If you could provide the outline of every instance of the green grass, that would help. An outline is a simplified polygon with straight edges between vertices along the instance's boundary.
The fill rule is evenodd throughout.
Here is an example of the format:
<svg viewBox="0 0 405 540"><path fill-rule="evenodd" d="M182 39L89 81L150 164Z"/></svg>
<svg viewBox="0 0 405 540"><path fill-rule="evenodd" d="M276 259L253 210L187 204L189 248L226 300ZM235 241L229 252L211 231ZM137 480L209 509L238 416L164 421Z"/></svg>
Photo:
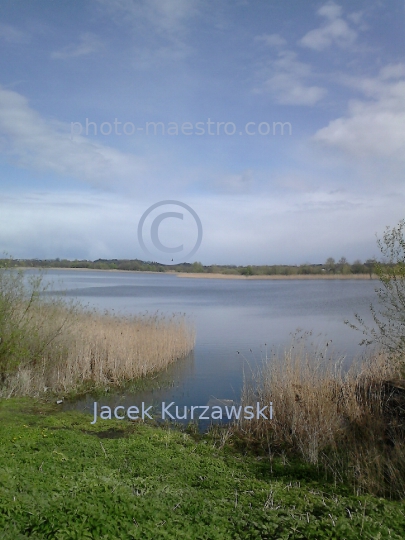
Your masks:
<svg viewBox="0 0 405 540"><path fill-rule="evenodd" d="M136 423L100 420L92 427L90 415L56 410L54 405L28 399L0 400L0 539L15 540L24 538L43 539L198 539L217 540L240 539L403 539L405 529L405 503L367 496L355 497L348 488L327 483L313 467L299 463L290 463L242 454L230 445L220 449L216 440L207 436L197 437L182 431Z"/></svg>

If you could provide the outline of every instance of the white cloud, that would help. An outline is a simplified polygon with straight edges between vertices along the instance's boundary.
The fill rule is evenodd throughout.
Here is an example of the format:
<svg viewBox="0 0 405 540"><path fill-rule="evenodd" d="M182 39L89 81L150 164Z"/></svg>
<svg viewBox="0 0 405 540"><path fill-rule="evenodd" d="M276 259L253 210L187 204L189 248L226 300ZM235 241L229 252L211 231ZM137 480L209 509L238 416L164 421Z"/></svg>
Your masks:
<svg viewBox="0 0 405 540"><path fill-rule="evenodd" d="M121 22L126 22L138 27L146 23L150 25L159 33L171 36L177 36L185 30L188 21L197 14L200 4L200 0L97 0L115 19Z"/></svg>
<svg viewBox="0 0 405 540"><path fill-rule="evenodd" d="M371 196L367 191L347 199L347 194L318 191L314 193L258 196L254 195L231 195L188 198L187 202L197 213L203 225L203 243L194 258L206 264L252 264L301 263L307 260L322 262L329 256L339 257L343 254L350 259L371 257L376 251L374 232L383 230L387 223L395 224L403 213L404 197ZM0 245L16 258L28 257L49 258L57 257L82 258L147 258L135 239L138 222L150 203L124 198L116 194L102 195L89 192L77 192L6 194L0 201ZM179 229L179 236L171 239L176 242L190 232Z"/></svg>
<svg viewBox="0 0 405 540"><path fill-rule="evenodd" d="M105 12L112 16L113 20L120 25L125 24L133 27L136 31L135 35L142 36L141 45L135 48L136 63L137 67L147 67L161 61L177 61L189 55L192 49L187 45L187 39L190 23L200 12L202 5L201 0L97 0Z"/></svg>
<svg viewBox="0 0 405 540"><path fill-rule="evenodd" d="M51 52L51 57L55 59L63 59L84 56L91 54L98 51L102 48L102 44L100 40L94 34L90 33L83 33L80 38L79 43L69 45L65 47L58 51Z"/></svg>
<svg viewBox="0 0 405 540"><path fill-rule="evenodd" d="M341 16L341 7L332 2L328 2L318 10L318 14L327 20L318 28L310 31L298 42L303 46L314 50L321 51L335 44L341 47L347 47L353 44L357 37L357 32L351 28Z"/></svg>
<svg viewBox="0 0 405 540"><path fill-rule="evenodd" d="M360 26L361 29L366 29L366 27L367 27L363 21L364 17L364 11L359 11L357 12L353 12L347 15L347 18L355 24Z"/></svg>
<svg viewBox="0 0 405 540"><path fill-rule="evenodd" d="M244 193L249 192L252 190L254 183L254 175L252 170L248 169L238 174L228 174L222 175L216 178L210 185L215 191L233 193Z"/></svg>
<svg viewBox="0 0 405 540"><path fill-rule="evenodd" d="M147 169L144 160L97 143L92 142L84 137L76 137L70 140L70 126L55 122L46 121L34 110L29 105L25 97L13 91L5 90L0 87L0 129L3 135L0 141L0 150L21 167L32 169L38 171L55 173L67 177L74 177L94 185L111 186L121 182L130 180L133 184L148 180L145 176Z"/></svg>
<svg viewBox="0 0 405 540"><path fill-rule="evenodd" d="M369 100L352 100L349 104L348 115L331 121L328 126L321 129L314 135L314 140L327 146L339 149L350 155L361 158L395 158L401 161L405 159L405 81L399 78L404 75L404 65L387 65L375 79L347 79L347 83L363 92Z"/></svg>
<svg viewBox="0 0 405 540"><path fill-rule="evenodd" d="M405 77L405 64L397 63L399 64L391 64L381 69L380 75L380 79L384 80L395 79L402 78L400 77Z"/></svg>
<svg viewBox="0 0 405 540"><path fill-rule="evenodd" d="M321 16L325 17L329 20L335 20L335 19L340 17L342 12L342 8L333 2L328 2L323 6L319 8L317 13Z"/></svg>
<svg viewBox="0 0 405 540"><path fill-rule="evenodd" d="M264 91L272 95L276 102L280 104L313 106L321 100L326 94L326 89L315 85L311 85L306 82L312 74L310 66L298 60L296 53L287 50L283 50L278 53L278 59L269 61L267 69L261 74L265 78L260 91Z"/></svg>
<svg viewBox="0 0 405 540"><path fill-rule="evenodd" d="M286 45L286 41L283 37L278 34L262 34L264 35L257 36L254 40L260 43L260 42L268 46L275 47L280 47Z"/></svg>
<svg viewBox="0 0 405 540"><path fill-rule="evenodd" d="M0 38L1 38L8 43L13 44L23 44L29 42L29 38L28 34L20 30L14 26L7 24L0 23Z"/></svg>
<svg viewBox="0 0 405 540"><path fill-rule="evenodd" d="M136 218L129 203L113 196L99 195L89 192L74 192L44 193L28 192L22 195L9 194L0 201L0 241L6 252L17 258L29 257L48 258L58 257L87 258L112 257L118 252L125 253L124 245L130 235L136 236ZM138 256L134 248L126 250L128 255ZM14 219L15 214L20 219ZM127 235L122 234L127 230Z"/></svg>
<svg viewBox="0 0 405 540"><path fill-rule="evenodd" d="M178 33L184 30L184 25L189 19L197 14L200 2L197 0L146 0L143 4L144 13L149 22L161 31L169 34Z"/></svg>

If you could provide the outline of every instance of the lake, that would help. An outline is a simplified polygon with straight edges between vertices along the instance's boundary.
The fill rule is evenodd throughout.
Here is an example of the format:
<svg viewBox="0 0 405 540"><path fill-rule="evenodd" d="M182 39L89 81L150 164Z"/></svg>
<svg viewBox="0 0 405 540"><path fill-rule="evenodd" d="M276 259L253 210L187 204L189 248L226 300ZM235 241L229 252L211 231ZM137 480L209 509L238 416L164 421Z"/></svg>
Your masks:
<svg viewBox="0 0 405 540"><path fill-rule="evenodd" d="M75 297L83 303L102 310L107 309L123 314L156 313L186 313L196 328L196 347L189 357L178 362L157 378L158 389L139 392L134 396L121 391L102 398L104 405L151 403L175 401L180 406L203 405L213 398L239 401L244 372L248 373L272 350L281 351L291 343L292 334L298 329L313 332L310 340L316 345L324 345L329 340L331 349L348 364L365 350L359 346L362 336L343 323L345 319L353 320L356 312L371 322L369 304L376 299L375 289L379 282L370 280L255 280L199 279L181 278L171 274L119 272L49 270L45 280L52 280L57 291L65 290L68 297ZM92 411L93 398L89 395L73 406Z"/></svg>

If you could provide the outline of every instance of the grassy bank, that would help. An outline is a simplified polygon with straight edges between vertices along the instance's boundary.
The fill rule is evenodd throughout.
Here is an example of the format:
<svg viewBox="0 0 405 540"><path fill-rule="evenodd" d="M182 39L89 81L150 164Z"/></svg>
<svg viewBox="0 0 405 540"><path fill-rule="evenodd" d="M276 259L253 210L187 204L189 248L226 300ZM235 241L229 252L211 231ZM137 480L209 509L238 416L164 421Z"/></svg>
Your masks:
<svg viewBox="0 0 405 540"><path fill-rule="evenodd" d="M95 426L90 426L90 417L79 413L55 411L55 407L41 401L14 399L0 401L0 537L5 540L34 539L164 539L210 540L237 539L377 539L402 539L405 528L405 509L402 503L369 496L357 496L343 485L333 485L316 466L296 461L240 453L232 437L224 447L218 438L208 436L196 437L189 433L137 423L100 420Z"/></svg>
<svg viewBox="0 0 405 540"><path fill-rule="evenodd" d="M44 295L48 291L42 286L41 276L27 277L21 271L4 268L0 270L0 396L10 397L14 395L38 395L44 392L74 392L109 385L119 385L129 380L137 379L166 368L172 362L187 355L194 347L194 332L183 315L168 316L152 315L121 317L108 312L100 313L86 309L78 304L67 303L62 299Z"/></svg>

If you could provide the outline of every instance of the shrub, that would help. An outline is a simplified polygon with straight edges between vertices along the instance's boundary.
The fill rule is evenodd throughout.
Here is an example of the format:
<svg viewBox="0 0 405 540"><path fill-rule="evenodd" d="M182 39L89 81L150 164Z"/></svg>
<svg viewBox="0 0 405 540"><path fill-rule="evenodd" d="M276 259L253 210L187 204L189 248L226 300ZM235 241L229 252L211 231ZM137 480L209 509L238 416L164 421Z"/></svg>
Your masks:
<svg viewBox="0 0 405 540"><path fill-rule="evenodd" d="M401 220L395 228L387 227L383 235L382 239L378 239L378 245L385 260L384 264L373 261L373 270L377 275L380 281L380 287L376 289L377 297L377 304L371 304L370 308L376 328L370 328L358 314L355 315L358 325L347 323L353 328L361 331L366 336L361 343L368 345L374 344L380 346L389 357L393 364L401 370L405 376L405 240L404 236L405 228L405 220Z"/></svg>
<svg viewBox="0 0 405 540"><path fill-rule="evenodd" d="M35 366L67 327L70 320L75 311L75 306L64 303L62 299L56 299L46 302L42 296L48 287L43 285L42 274L27 277L23 271L12 267L12 260L4 262L0 268L0 376L3 383L9 376L14 374L18 369Z"/></svg>

